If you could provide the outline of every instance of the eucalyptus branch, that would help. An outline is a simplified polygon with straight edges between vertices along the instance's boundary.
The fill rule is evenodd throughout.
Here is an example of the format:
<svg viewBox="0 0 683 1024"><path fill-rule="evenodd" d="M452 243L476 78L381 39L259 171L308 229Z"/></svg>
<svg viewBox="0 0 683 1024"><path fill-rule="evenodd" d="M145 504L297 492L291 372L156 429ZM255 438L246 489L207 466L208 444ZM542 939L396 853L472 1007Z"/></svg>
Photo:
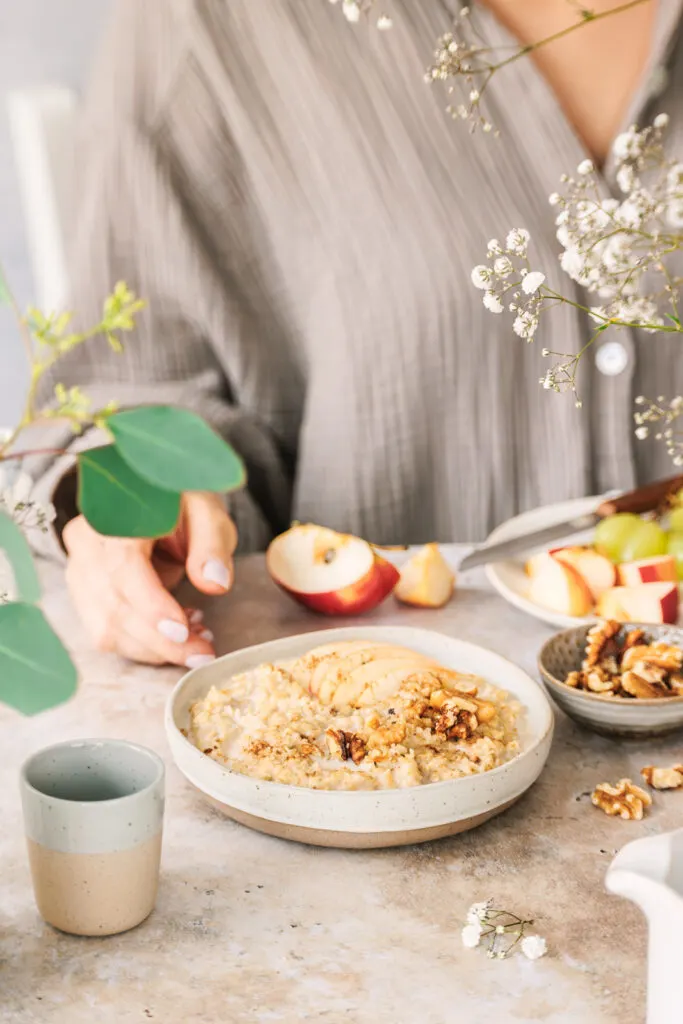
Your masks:
<svg viewBox="0 0 683 1024"><path fill-rule="evenodd" d="M38 389L45 376L63 356L100 335L104 335L112 349L117 352L123 351L118 337L118 333L131 331L135 325L135 316L146 304L132 293L123 282L119 282L110 296L105 300L101 319L96 325L80 332L66 333L72 317L68 312L47 315L34 308L29 309L26 317L22 317L6 284L5 289L8 302L13 309L28 352L30 365L30 381L23 413L16 427L0 444L0 461L6 460L20 435L27 427L35 425L39 420L60 418L68 420L76 434L88 426L99 425L117 408L113 403L95 413L91 412L91 401L77 386L67 387L59 383L54 388L55 406L36 410Z"/></svg>

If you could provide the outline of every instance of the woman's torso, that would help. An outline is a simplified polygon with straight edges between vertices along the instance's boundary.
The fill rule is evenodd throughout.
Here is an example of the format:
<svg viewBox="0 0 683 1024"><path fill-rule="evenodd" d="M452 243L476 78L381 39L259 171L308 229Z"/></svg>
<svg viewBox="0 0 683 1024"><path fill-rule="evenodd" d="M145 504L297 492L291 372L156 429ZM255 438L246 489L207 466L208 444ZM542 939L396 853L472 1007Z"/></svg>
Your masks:
<svg viewBox="0 0 683 1024"><path fill-rule="evenodd" d="M209 101L218 104L241 168L240 202L247 238L244 254L224 251L220 227L221 173L212 165L196 210L220 260L232 267L266 342L236 364L225 356L236 397L244 407L261 415L297 458L294 515L363 534L379 542L482 539L493 525L527 507L666 475L671 466L663 446L633 440L634 395L683 392L683 360L678 339L621 332L604 336L609 356L589 353L580 376L581 411L569 396L549 394L537 384L549 365L542 348L574 354L590 336L583 317L567 306L553 312L532 346L513 336L509 318L488 313L470 282L470 269L485 257L487 241L518 225L532 232L531 260L559 290L571 293L572 283L559 272L553 218L546 198L587 154L534 63L522 59L493 79L487 110L502 136L469 135L466 126L447 117L445 90L422 80L438 38L450 26L449 6L439 0L393 0L393 29L381 33L372 22L351 26L328 0L234 0L230 3L198 5L193 34L197 71L185 74L186 108ZM664 109L670 114L669 147L683 154L683 57L674 33L681 0L661 0L656 42L627 119L643 121ZM481 11L480 28L491 45L510 45L512 39L489 12ZM594 355L605 369L627 362L619 374L600 372Z"/></svg>

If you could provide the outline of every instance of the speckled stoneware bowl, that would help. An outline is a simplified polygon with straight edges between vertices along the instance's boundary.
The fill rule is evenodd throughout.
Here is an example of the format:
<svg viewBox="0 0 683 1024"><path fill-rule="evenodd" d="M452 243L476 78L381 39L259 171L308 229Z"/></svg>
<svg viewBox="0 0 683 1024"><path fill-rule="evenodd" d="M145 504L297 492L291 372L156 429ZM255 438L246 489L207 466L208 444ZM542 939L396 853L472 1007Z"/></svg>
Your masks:
<svg viewBox="0 0 683 1024"><path fill-rule="evenodd" d="M651 699L629 699L608 697L569 687L563 683L569 673L580 669L587 635L591 623L558 633L547 641L539 653L538 663L541 676L548 692L558 706L577 722L600 734L638 739L661 736L683 728L683 697ZM683 629L675 626L626 623L624 629L642 628L653 640L669 640L677 646L683 646Z"/></svg>
<svg viewBox="0 0 683 1024"><path fill-rule="evenodd" d="M516 666L496 654L466 642L427 630L398 627L350 627L290 637L231 653L183 677L167 704L166 729L174 760L187 779L229 817L265 833L318 846L354 848L373 848L404 845L435 839L470 829L510 806L536 781L547 759L553 732L553 711L541 687ZM435 658L446 666L479 675L507 692L526 707L521 730L521 753L513 760L489 772L469 777L402 789L378 791L323 791L259 780L234 772L202 753L181 732L189 726L189 707L215 684L220 686L234 675L264 663L296 659L320 644L353 639L400 644Z"/></svg>

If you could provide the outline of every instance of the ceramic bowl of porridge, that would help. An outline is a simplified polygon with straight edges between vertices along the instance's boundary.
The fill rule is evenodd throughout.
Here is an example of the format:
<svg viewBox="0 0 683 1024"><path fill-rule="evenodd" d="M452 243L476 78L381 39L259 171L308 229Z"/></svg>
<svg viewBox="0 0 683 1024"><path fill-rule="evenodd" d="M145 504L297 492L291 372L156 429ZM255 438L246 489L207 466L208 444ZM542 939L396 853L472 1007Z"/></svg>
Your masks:
<svg viewBox="0 0 683 1024"><path fill-rule="evenodd" d="M175 762L191 784L229 817L268 834L321 846L364 848L402 845L434 839L472 828L510 806L536 781L546 761L552 740L553 713L543 690L519 668L498 655L467 642L427 630L391 626L341 628L285 638L231 653L184 676L167 704L166 729Z"/></svg>

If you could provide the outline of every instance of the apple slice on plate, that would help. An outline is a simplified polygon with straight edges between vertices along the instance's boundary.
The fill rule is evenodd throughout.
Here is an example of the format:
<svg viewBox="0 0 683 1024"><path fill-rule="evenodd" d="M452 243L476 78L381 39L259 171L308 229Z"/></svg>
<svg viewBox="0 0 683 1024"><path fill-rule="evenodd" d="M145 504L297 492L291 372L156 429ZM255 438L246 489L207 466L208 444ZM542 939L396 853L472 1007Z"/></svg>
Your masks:
<svg viewBox="0 0 683 1024"><path fill-rule="evenodd" d="M330 615L356 615L373 609L392 592L399 579L399 570L378 554L369 543L357 537L312 524L297 525L274 539L267 550L266 559L268 571L275 582L301 604L315 611Z"/></svg>
<svg viewBox="0 0 683 1024"><path fill-rule="evenodd" d="M573 568L583 578L591 593L593 600L597 600L604 591L615 586L617 582L617 572L614 563L591 547L583 547L573 546L550 550L549 554Z"/></svg>
<svg viewBox="0 0 683 1024"><path fill-rule="evenodd" d="M448 603L454 591L455 585L455 576L436 543L430 543L421 548L401 569L400 578L394 592L396 599L407 605L426 608L439 608Z"/></svg>
<svg viewBox="0 0 683 1024"><path fill-rule="evenodd" d="M531 601L545 608L559 613L578 617L587 615L593 608L593 597L585 580L573 567L550 554L538 555L534 560L533 573L529 590L529 597Z"/></svg>
<svg viewBox="0 0 683 1024"><path fill-rule="evenodd" d="M677 623L679 604L679 592L677 583L661 582L659 583L646 583L636 586L619 586L606 591L598 601L596 612L600 617L625 622L638 622L656 624L660 623L673 624Z"/></svg>
<svg viewBox="0 0 683 1024"><path fill-rule="evenodd" d="M660 555L624 564L619 566L619 582L625 586L637 586L641 584L657 582L677 582L677 571L675 559L670 555Z"/></svg>

